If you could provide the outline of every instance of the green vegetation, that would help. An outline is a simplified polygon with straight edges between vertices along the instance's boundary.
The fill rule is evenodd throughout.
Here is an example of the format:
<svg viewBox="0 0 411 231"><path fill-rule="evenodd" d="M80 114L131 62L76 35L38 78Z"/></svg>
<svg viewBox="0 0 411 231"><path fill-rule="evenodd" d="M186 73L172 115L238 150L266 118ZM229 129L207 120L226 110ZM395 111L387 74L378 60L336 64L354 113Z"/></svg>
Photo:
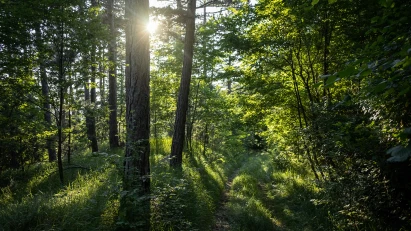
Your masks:
<svg viewBox="0 0 411 231"><path fill-rule="evenodd" d="M61 185L58 178L58 173L55 164L42 162L28 167L24 171L16 170L9 170L2 173L2 193L0 199L0 230L114 230L118 224L117 220L121 190L121 170L123 148L105 152L93 153L87 151L77 153L73 156L71 165L66 165L64 172L66 181ZM240 153L236 158L227 156L222 159L214 159L206 156L196 155L185 159L183 172L175 171L168 166L167 150L172 139L159 140L157 154L152 156L152 230L209 230L213 224L215 210L219 202L227 174L232 172L242 161Z"/></svg>
<svg viewBox="0 0 411 231"><path fill-rule="evenodd" d="M143 0L0 0L0 230L214 230L411 230L411 25L409 0L220 0L155 1Z"/></svg>

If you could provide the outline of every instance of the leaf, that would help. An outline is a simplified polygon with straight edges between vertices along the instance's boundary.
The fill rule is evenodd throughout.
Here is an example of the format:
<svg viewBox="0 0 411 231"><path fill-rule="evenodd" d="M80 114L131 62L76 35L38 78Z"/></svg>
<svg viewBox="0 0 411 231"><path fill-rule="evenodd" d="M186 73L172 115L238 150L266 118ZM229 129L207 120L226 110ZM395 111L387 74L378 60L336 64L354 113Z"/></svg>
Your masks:
<svg viewBox="0 0 411 231"><path fill-rule="evenodd" d="M403 90L399 93L398 92L398 96L400 96L404 95L409 92L410 88L409 86L408 88L407 88Z"/></svg>
<svg viewBox="0 0 411 231"><path fill-rule="evenodd" d="M330 85L337 81L337 76L335 75L328 77L326 81L326 85Z"/></svg>
<svg viewBox="0 0 411 231"><path fill-rule="evenodd" d="M398 145L398 146L393 147L389 149L386 153L389 154L393 155L399 151L400 150L404 148L402 145Z"/></svg>
<svg viewBox="0 0 411 231"><path fill-rule="evenodd" d="M364 70L360 73L361 78L362 77L367 76L372 73L371 69L366 69Z"/></svg>
<svg viewBox="0 0 411 231"><path fill-rule="evenodd" d="M332 75L328 74L326 75L321 75L320 78L322 79L326 79Z"/></svg>
<svg viewBox="0 0 411 231"><path fill-rule="evenodd" d="M320 0L312 0L311 6L312 5L313 6L317 4L319 1Z"/></svg>
<svg viewBox="0 0 411 231"><path fill-rule="evenodd" d="M343 70L338 73L338 75L342 78L351 76L356 70L355 67L350 65L350 66L347 67Z"/></svg>
<svg viewBox="0 0 411 231"><path fill-rule="evenodd" d="M391 154L391 156L393 156L386 160L389 162L403 162L407 160L411 155L411 148L409 147L404 147L401 145L399 145L392 148L387 151L387 154Z"/></svg>
<svg viewBox="0 0 411 231"><path fill-rule="evenodd" d="M407 127L409 128L405 128L403 132L404 134L411 135L411 127Z"/></svg>
<svg viewBox="0 0 411 231"><path fill-rule="evenodd" d="M317 88L321 86L322 85L324 84L321 82L317 82L319 83L314 84L314 88Z"/></svg>
<svg viewBox="0 0 411 231"><path fill-rule="evenodd" d="M329 4L332 4L336 2L338 0L328 0Z"/></svg>
<svg viewBox="0 0 411 231"><path fill-rule="evenodd" d="M378 22L379 18L379 16L376 16L371 19L371 23L375 23Z"/></svg>
<svg viewBox="0 0 411 231"><path fill-rule="evenodd" d="M383 91L384 91L387 86L387 82L385 81L381 83L374 87L373 92L375 93L379 93Z"/></svg>

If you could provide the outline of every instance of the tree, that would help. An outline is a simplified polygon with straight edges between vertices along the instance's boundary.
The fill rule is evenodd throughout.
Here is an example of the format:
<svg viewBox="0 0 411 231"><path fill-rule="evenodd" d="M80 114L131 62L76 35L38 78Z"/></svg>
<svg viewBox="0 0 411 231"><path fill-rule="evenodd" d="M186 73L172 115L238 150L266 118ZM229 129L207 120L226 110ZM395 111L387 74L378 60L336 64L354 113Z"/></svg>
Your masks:
<svg viewBox="0 0 411 231"><path fill-rule="evenodd" d="M127 0L125 5L127 22L126 31L126 112L127 134L124 168L123 189L125 193L121 201L121 218L125 220L129 226L124 229L138 228L140 230L150 230L150 200L148 196L150 192L150 167L149 163L150 145L149 141L150 129L150 87L149 89L150 71L149 33L146 27L149 20L149 0Z"/></svg>
<svg viewBox="0 0 411 231"><path fill-rule="evenodd" d="M91 29L91 49L90 54L91 60L91 83L88 82L88 77L85 86L85 99L87 107L86 112L86 116L87 136L91 143L92 152L98 152L98 146L96 130L96 119L94 113L96 106L96 73L97 75L96 66L97 66L96 61L96 44L97 40L96 35L92 32L96 32ZM95 0L91 0L92 7L97 7L97 3ZM97 18L92 18L90 24L90 28L93 21ZM92 106L93 110L90 110Z"/></svg>
<svg viewBox="0 0 411 231"><path fill-rule="evenodd" d="M36 44L39 54L39 67L41 84L42 94L44 102L43 103L44 117L45 121L50 128L52 125L51 109L49 91L49 86L45 62L45 50L41 33L41 28L39 24L36 28ZM51 162L56 160L56 153L54 141L53 137L49 137L46 142L46 146L48 153L49 161Z"/></svg>
<svg viewBox="0 0 411 231"><path fill-rule="evenodd" d="M186 31L184 47L184 56L181 80L178 97L175 121L173 138L172 142L171 153L170 165L177 168L181 168L182 164L182 155L184 144L186 118L188 107L189 90L190 86L192 70L194 48L195 34L195 20L196 0L189 0L186 18Z"/></svg>
<svg viewBox="0 0 411 231"><path fill-rule="evenodd" d="M118 147L119 143L118 131L117 122L117 81L116 66L117 68L116 61L117 58L116 53L116 33L117 33L114 22L113 7L114 9L114 0L108 0L108 7L107 11L109 28L111 34L109 44L109 62L110 60L109 67L109 99L108 97L109 105L109 142L111 148Z"/></svg>

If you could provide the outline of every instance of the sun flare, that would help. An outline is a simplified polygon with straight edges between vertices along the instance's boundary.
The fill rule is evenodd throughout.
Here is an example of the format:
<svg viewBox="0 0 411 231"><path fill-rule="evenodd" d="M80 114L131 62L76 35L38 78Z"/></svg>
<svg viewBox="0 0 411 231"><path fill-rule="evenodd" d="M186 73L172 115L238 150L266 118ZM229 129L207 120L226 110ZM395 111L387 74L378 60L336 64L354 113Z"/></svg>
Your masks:
<svg viewBox="0 0 411 231"><path fill-rule="evenodd" d="M154 34L156 31L158 26L158 22L156 21L154 21L150 20L146 27L147 27L147 29L150 34Z"/></svg>

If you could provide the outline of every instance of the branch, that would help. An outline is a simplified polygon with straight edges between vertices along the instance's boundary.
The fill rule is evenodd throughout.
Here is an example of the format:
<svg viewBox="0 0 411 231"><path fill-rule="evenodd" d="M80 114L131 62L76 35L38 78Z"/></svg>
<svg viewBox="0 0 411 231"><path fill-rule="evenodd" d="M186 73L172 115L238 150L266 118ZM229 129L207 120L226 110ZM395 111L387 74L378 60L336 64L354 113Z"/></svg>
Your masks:
<svg viewBox="0 0 411 231"><path fill-rule="evenodd" d="M231 4L232 1L230 0L226 0L222 1L218 0L212 0L208 2L206 2L203 4L195 8L199 9L197 8L203 8L214 4L215 5L219 4L217 5L224 7L222 6L227 6Z"/></svg>

